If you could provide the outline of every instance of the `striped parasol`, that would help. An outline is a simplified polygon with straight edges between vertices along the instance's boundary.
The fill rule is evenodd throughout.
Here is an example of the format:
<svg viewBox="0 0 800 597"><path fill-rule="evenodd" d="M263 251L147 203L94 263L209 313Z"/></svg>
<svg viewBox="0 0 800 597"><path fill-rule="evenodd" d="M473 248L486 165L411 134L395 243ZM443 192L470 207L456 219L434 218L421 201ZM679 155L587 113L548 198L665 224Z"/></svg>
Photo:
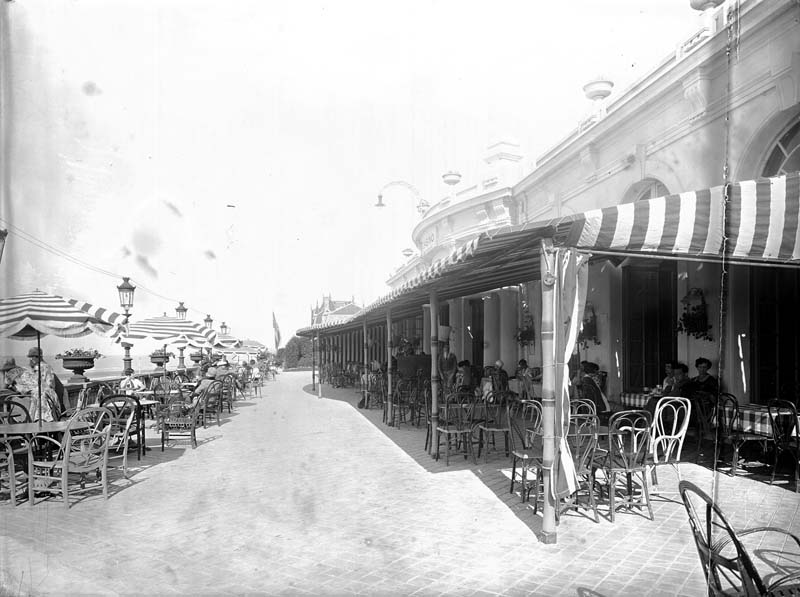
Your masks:
<svg viewBox="0 0 800 597"><path fill-rule="evenodd" d="M129 325L127 331L121 339L125 341L138 340L150 338L176 347L213 348L214 344L217 339L217 333L212 329L202 324L188 320L165 316L149 318Z"/></svg>
<svg viewBox="0 0 800 597"><path fill-rule="evenodd" d="M39 335L52 335L69 338L79 337L94 333L106 336L115 334L124 321L124 316L112 311L80 301L38 291L0 300L0 337L7 337L17 339L31 339Z"/></svg>
<svg viewBox="0 0 800 597"><path fill-rule="evenodd" d="M230 334L218 334L215 343L215 347L225 350L231 350L241 346L242 343L240 339Z"/></svg>

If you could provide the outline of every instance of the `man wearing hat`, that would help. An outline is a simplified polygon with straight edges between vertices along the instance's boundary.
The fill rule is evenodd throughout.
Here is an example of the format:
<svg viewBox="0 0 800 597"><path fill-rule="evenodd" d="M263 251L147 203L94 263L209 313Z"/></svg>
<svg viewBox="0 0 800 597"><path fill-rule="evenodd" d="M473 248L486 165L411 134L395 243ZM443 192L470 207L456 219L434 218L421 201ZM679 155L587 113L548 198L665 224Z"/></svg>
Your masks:
<svg viewBox="0 0 800 597"><path fill-rule="evenodd" d="M0 393L7 391L15 391L15 381L21 371L17 365L13 357L5 357L0 368L0 373L2 373L2 381L0 381Z"/></svg>
<svg viewBox="0 0 800 597"><path fill-rule="evenodd" d="M55 417L50 404L59 406L59 399L55 391L55 384L53 370L48 364L43 362L41 349L34 347L28 351L29 362L30 368L23 368L16 380L17 391L31 396L31 406L30 410L31 420L53 421ZM39 377L41 381L41 414L39 410Z"/></svg>

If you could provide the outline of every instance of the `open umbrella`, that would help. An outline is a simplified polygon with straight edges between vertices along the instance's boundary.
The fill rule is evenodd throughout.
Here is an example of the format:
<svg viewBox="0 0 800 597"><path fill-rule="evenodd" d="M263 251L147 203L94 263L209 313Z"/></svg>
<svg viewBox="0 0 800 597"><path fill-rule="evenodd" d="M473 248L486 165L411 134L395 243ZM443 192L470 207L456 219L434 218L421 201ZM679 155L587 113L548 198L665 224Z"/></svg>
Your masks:
<svg viewBox="0 0 800 597"><path fill-rule="evenodd" d="M164 315L159 317L148 318L129 325L127 330L124 334L123 340L137 340L149 338L179 347L212 348L217 337L217 333L212 329L202 324L189 320Z"/></svg>
<svg viewBox="0 0 800 597"><path fill-rule="evenodd" d="M228 350L232 350L241 346L242 342L240 339L230 334L218 334L215 343L215 348L221 349L224 351Z"/></svg>
<svg viewBox="0 0 800 597"><path fill-rule="evenodd" d="M212 349L217 338L217 333L212 329L202 324L186 319L171 317L166 315L145 319L129 325L124 335L120 340L125 341L139 340L148 338L162 342L166 353L166 345L172 345L181 348L191 347L205 349ZM166 366L163 372L166 376Z"/></svg>
<svg viewBox="0 0 800 597"><path fill-rule="evenodd" d="M41 351L41 335L52 335L69 338L85 336L92 333L107 336L117 334L124 321L124 316L89 303L39 291L35 291L31 293L0 299L0 336L20 340L31 340L36 337L37 347ZM41 372L39 372L38 395L38 407L41 414Z"/></svg>

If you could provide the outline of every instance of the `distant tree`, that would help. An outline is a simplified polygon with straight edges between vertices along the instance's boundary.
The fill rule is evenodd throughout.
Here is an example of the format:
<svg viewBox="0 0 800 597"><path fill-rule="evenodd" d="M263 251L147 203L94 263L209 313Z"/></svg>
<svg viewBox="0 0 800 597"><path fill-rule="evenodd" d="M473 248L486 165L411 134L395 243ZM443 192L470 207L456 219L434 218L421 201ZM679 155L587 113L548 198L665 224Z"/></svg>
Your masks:
<svg viewBox="0 0 800 597"><path fill-rule="evenodd" d="M294 335L287 343L284 349L283 356L284 368L307 367L311 367L312 363L312 343L310 338L302 338Z"/></svg>
<svg viewBox="0 0 800 597"><path fill-rule="evenodd" d="M284 364L285 354L285 347L280 347L276 352L275 359L275 363L278 365L282 365Z"/></svg>

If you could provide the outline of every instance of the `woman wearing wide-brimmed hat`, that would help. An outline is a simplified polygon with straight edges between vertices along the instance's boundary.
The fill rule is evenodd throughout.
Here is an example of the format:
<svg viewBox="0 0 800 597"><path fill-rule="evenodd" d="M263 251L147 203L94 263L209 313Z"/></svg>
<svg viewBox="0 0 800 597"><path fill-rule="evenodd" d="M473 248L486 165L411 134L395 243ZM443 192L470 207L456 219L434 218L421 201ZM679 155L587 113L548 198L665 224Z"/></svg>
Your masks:
<svg viewBox="0 0 800 597"><path fill-rule="evenodd" d="M30 368L21 368L21 373L16 377L15 382L17 391L22 394L27 394L35 398L38 394L39 378L41 376L41 389L42 393L41 412L39 412L39 400L32 400L30 410L31 420L53 421L56 417L51 408L51 404L58 406L59 399L55 391L54 374L51 367L43 361L41 349L34 347L28 351Z"/></svg>

